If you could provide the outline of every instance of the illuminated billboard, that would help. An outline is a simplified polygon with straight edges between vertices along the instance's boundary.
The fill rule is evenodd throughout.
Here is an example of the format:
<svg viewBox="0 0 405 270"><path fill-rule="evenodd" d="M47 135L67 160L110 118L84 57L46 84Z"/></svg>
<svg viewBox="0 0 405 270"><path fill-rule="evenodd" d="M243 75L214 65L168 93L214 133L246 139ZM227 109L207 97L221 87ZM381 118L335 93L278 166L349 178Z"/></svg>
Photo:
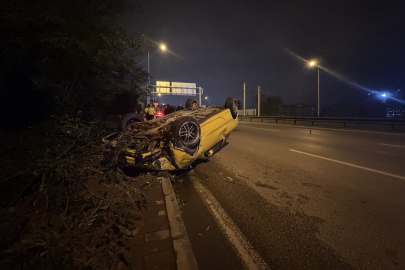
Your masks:
<svg viewBox="0 0 405 270"><path fill-rule="evenodd" d="M170 94L170 82L164 81L157 81L156 84L156 91L157 93L166 94ZM161 86L163 87L158 87Z"/></svg>
<svg viewBox="0 0 405 270"><path fill-rule="evenodd" d="M188 83L176 82L172 82L172 94L175 95L196 95L196 84L194 83Z"/></svg>

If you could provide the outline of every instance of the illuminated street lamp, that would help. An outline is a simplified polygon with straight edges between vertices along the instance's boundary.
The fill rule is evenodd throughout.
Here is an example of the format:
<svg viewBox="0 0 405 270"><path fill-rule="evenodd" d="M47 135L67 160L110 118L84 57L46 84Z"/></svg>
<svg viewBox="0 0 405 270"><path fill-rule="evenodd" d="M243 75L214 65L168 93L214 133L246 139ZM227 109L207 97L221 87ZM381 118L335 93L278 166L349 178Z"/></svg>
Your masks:
<svg viewBox="0 0 405 270"><path fill-rule="evenodd" d="M318 67L318 107L317 114L319 118L320 115L320 95L319 80L319 66L317 66L315 61L311 61L309 64L311 67L316 66Z"/></svg>
<svg viewBox="0 0 405 270"><path fill-rule="evenodd" d="M205 99L207 100L208 98L209 104L210 107L210 100L206 95Z"/></svg>
<svg viewBox="0 0 405 270"><path fill-rule="evenodd" d="M147 100L146 104L149 104L149 100L150 98L149 94L150 80L150 72L149 57L149 50L148 53L148 83L147 96ZM163 44L162 44L159 46L162 51L166 51L166 46Z"/></svg>
<svg viewBox="0 0 405 270"><path fill-rule="evenodd" d="M382 101L382 103L385 103L388 96L388 94L387 93L384 93L380 94Z"/></svg>

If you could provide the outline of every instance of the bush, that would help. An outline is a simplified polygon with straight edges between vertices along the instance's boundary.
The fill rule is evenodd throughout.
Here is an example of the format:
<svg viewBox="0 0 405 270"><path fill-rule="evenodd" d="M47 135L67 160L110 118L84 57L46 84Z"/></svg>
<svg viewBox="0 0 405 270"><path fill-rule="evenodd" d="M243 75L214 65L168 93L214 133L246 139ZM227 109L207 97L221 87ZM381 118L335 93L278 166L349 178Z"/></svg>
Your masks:
<svg viewBox="0 0 405 270"><path fill-rule="evenodd" d="M145 36L135 39L129 38L117 22L117 18L134 9L124 0L87 1L75 0L37 1L20 0L18 1L5 1L0 4L0 62L0 118L3 125L8 124L38 121L51 114L63 114L67 108L75 107L83 111L91 109L103 110L104 104L112 102L116 93L131 92L134 96L140 89L140 85L146 82L147 74L133 59L142 54L152 45Z"/></svg>

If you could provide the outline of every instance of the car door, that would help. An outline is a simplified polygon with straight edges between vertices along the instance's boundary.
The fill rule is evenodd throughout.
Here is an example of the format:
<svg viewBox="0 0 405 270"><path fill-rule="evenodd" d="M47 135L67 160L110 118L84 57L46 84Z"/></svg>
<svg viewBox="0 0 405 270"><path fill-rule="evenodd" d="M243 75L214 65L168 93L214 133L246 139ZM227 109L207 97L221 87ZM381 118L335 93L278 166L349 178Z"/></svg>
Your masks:
<svg viewBox="0 0 405 270"><path fill-rule="evenodd" d="M208 119L201 124L201 141L200 145L206 150L210 149L213 146L219 141L223 139L226 132L227 127L226 126L226 122L221 113L219 113Z"/></svg>

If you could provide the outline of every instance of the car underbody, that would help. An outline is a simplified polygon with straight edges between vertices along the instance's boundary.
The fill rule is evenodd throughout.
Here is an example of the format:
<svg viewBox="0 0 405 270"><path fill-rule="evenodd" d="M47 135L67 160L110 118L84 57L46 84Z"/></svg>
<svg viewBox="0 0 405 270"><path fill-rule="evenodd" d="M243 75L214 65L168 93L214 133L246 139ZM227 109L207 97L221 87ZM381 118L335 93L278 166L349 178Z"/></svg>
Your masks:
<svg viewBox="0 0 405 270"><path fill-rule="evenodd" d="M176 125L176 120L185 119L191 119L195 122L189 121L192 125L198 122L198 128L206 122L222 115L230 115L229 109L224 106L201 106L178 111L146 122L133 122L125 128L126 131L113 134L104 139L114 145L121 144L121 148L126 149L124 154L127 166L145 169L164 170L171 170L187 168L193 161L199 158L207 158L211 156L215 150L219 149L227 138L221 137L212 149L207 149L203 150L199 144L191 145L185 145L181 143L181 140L177 140L172 126Z"/></svg>

